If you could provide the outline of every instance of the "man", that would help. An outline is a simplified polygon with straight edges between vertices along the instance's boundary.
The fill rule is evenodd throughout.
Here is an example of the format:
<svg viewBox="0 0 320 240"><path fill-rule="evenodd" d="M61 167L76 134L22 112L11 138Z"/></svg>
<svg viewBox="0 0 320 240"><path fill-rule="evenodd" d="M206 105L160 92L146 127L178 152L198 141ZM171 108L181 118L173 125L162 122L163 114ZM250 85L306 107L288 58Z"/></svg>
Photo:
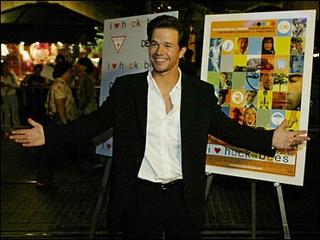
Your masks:
<svg viewBox="0 0 320 240"><path fill-rule="evenodd" d="M273 79L272 74L273 73L261 73L260 80L260 89L263 90L272 90Z"/></svg>
<svg viewBox="0 0 320 240"><path fill-rule="evenodd" d="M230 89L232 84L232 82L228 79L228 75L227 72L220 72L219 76L220 80L219 88L222 89Z"/></svg>
<svg viewBox="0 0 320 240"><path fill-rule="evenodd" d="M272 156L275 151L271 148L293 149L309 138L301 135L307 131L295 131L289 132L285 130L285 122L274 131L258 131L246 126L242 126L232 121L222 112L217 104L213 86L205 82L184 75L178 68L179 60L186 50L188 35L184 27L175 17L160 16L149 22L147 32L150 43L149 54L152 67L148 72L124 76L115 80L109 96L98 110L65 126L45 128L32 120L28 120L33 128L13 131L12 139L26 147L74 143L81 139L87 139L113 126L113 163L111 173L111 188L108 215L112 229L120 228L126 238L148 239L165 238L199 239L201 225L204 218L205 172L206 145L209 133L234 145Z"/></svg>
<svg viewBox="0 0 320 240"><path fill-rule="evenodd" d="M247 54L248 40L248 38L246 37L240 37L239 39L238 37L237 43L237 47L238 45L237 49L236 49L234 54L239 55L243 55Z"/></svg>
<svg viewBox="0 0 320 240"><path fill-rule="evenodd" d="M254 106L254 101L257 94L257 91L251 90L246 90L244 103L244 107L247 108L256 108L255 104Z"/></svg>

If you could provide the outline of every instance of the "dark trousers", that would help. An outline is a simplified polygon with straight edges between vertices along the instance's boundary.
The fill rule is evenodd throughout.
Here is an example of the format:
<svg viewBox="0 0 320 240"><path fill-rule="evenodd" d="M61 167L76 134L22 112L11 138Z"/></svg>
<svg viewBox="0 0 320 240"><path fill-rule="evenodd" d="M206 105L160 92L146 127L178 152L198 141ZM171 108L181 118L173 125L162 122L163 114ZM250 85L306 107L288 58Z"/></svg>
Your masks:
<svg viewBox="0 0 320 240"><path fill-rule="evenodd" d="M193 223L185 204L184 197L183 184L182 180L175 183L163 186L139 179L136 184L136 201L129 209L125 217L124 231L123 231L125 239L200 239L200 232Z"/></svg>
<svg viewBox="0 0 320 240"><path fill-rule="evenodd" d="M55 173L56 171L60 155L59 151L49 150L44 147L40 147L38 151L39 156L38 163L38 177L37 181L40 183L45 184L50 184L53 182Z"/></svg>

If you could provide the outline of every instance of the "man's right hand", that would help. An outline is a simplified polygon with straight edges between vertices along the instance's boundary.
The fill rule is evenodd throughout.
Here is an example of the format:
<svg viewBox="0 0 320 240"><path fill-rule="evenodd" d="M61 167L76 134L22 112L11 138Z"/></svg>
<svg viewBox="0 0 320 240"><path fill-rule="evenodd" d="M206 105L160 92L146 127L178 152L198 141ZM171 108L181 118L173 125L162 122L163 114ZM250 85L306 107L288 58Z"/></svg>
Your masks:
<svg viewBox="0 0 320 240"><path fill-rule="evenodd" d="M43 127L40 123L36 122L30 118L28 118L28 122L32 127L33 128L20 129L12 131L10 136L9 137L9 138L14 140L17 144L18 143L22 144L22 146L27 147L32 147L41 146L45 144L45 139Z"/></svg>

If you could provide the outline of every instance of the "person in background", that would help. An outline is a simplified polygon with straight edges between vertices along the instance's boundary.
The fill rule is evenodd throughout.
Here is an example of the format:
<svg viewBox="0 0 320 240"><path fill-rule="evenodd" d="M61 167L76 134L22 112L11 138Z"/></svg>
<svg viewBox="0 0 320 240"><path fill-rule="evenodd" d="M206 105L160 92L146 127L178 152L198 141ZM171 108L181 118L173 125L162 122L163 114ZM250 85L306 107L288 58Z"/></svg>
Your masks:
<svg viewBox="0 0 320 240"><path fill-rule="evenodd" d="M102 63L102 59L100 56L98 63L97 62L97 66L94 67L93 76L94 76L95 84L96 86L100 86L101 84L101 75Z"/></svg>
<svg viewBox="0 0 320 240"><path fill-rule="evenodd" d="M62 62L66 62L66 58L65 55L61 54L57 54L56 58L55 59L54 65L55 63L55 65Z"/></svg>
<svg viewBox="0 0 320 240"><path fill-rule="evenodd" d="M97 103L95 87L95 80L93 77L93 73L94 65L88 57L80 57L76 65L77 68L78 86L77 92L79 116L87 115L91 113L97 109ZM94 154L95 146L91 140L87 142L83 142L82 146L79 146L78 157L80 164L82 170L85 176L88 177L94 173L95 166L99 166L95 162Z"/></svg>
<svg viewBox="0 0 320 240"><path fill-rule="evenodd" d="M45 106L47 114L47 118L43 120L45 125L61 125L66 124L73 121L78 117L78 113L75 101L71 90L67 82L72 78L73 74L73 68L72 64L64 61L65 62L58 62L54 67L53 76L55 79L52 84L48 92L46 101ZM58 152L54 149L43 148L39 150L38 155L39 155L38 176L36 187L39 190L50 190L54 188L53 182L55 173L58 163L61 158L69 158L68 153L68 148L65 148L63 152Z"/></svg>
<svg viewBox="0 0 320 240"><path fill-rule="evenodd" d="M46 93L44 87L47 85L46 80L42 75L41 77L41 72L43 68L42 64L36 64L33 68L33 73L29 75L27 75L23 81L21 83L21 87L23 87L25 92L26 100L25 106L23 111L25 116L32 117L41 121L45 112L44 104L45 102Z"/></svg>
<svg viewBox="0 0 320 240"><path fill-rule="evenodd" d="M27 75L25 79L21 83L21 85L32 87L41 87L45 85L46 84L46 80L45 78L41 76L41 72L43 68L42 64L36 64L33 68L33 73L29 75Z"/></svg>
<svg viewBox="0 0 320 240"><path fill-rule="evenodd" d="M286 131L286 120L274 130L259 130L234 122L224 114L217 102L213 85L182 73L179 68L179 59L184 56L189 38L187 29L176 17L160 15L149 22L147 28L149 57L153 67L146 72L117 77L106 100L94 113L76 120L66 125L45 127L29 118L32 128L14 130L9 138L25 147L45 146L49 147L76 144L84 139L88 139L113 127L113 156L108 207L108 230L122 231L124 238L139 239L199 239L201 229L205 216L205 193L206 179L205 172L207 143L209 134L233 145L269 156L275 156L275 149L292 150L309 139L306 135L306 131Z"/></svg>
<svg viewBox="0 0 320 240"><path fill-rule="evenodd" d="M197 69L195 63L192 62L193 51L191 49L187 49L184 55L184 56L180 61L179 66L182 72L184 72L189 75L195 77L197 76Z"/></svg>
<svg viewBox="0 0 320 240"><path fill-rule="evenodd" d="M77 63L78 77L79 84L77 93L78 99L78 106L79 114L80 116L89 114L97 109L97 104L95 88L95 81L92 75L94 67L94 66L90 59L86 57L83 57L79 59Z"/></svg>
<svg viewBox="0 0 320 240"><path fill-rule="evenodd" d="M78 112L75 99L74 99L71 88L69 87L68 82L73 76L73 67L71 63L65 62L59 62L54 66L53 76L55 80L52 84L48 93L46 102L45 106L48 114L56 117L58 123L62 124L66 124L74 120L78 117Z"/></svg>
<svg viewBox="0 0 320 240"><path fill-rule="evenodd" d="M17 89L19 86L17 78L14 72L10 71L8 67L8 62L4 61L1 64L1 89L2 107L1 111L3 115L3 121L1 124L2 128L5 133L9 131L11 127L19 127L20 125L19 110L19 106L17 94Z"/></svg>

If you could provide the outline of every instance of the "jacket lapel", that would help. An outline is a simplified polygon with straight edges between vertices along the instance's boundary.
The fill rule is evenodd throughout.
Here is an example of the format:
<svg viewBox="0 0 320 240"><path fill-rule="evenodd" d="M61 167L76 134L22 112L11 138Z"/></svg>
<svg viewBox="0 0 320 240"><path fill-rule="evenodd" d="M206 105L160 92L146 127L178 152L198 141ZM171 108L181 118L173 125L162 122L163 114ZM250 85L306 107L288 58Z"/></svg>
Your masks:
<svg viewBox="0 0 320 240"><path fill-rule="evenodd" d="M189 138L188 136L189 136L188 130L190 127L189 125L191 121L192 123L192 118L194 115L195 107L196 103L195 102L195 98L192 96L194 93L193 87L191 83L192 83L192 79L188 79L190 78L182 73L182 81L181 100L180 120L181 132L182 156L182 160L184 158L185 148L187 142Z"/></svg>
<svg viewBox="0 0 320 240"><path fill-rule="evenodd" d="M146 132L147 114L147 99L148 89L147 76L147 72L144 72L146 73L139 75L142 77L136 81L135 92L137 104L137 112L138 120L140 123L141 128L144 135L145 136L146 136Z"/></svg>

